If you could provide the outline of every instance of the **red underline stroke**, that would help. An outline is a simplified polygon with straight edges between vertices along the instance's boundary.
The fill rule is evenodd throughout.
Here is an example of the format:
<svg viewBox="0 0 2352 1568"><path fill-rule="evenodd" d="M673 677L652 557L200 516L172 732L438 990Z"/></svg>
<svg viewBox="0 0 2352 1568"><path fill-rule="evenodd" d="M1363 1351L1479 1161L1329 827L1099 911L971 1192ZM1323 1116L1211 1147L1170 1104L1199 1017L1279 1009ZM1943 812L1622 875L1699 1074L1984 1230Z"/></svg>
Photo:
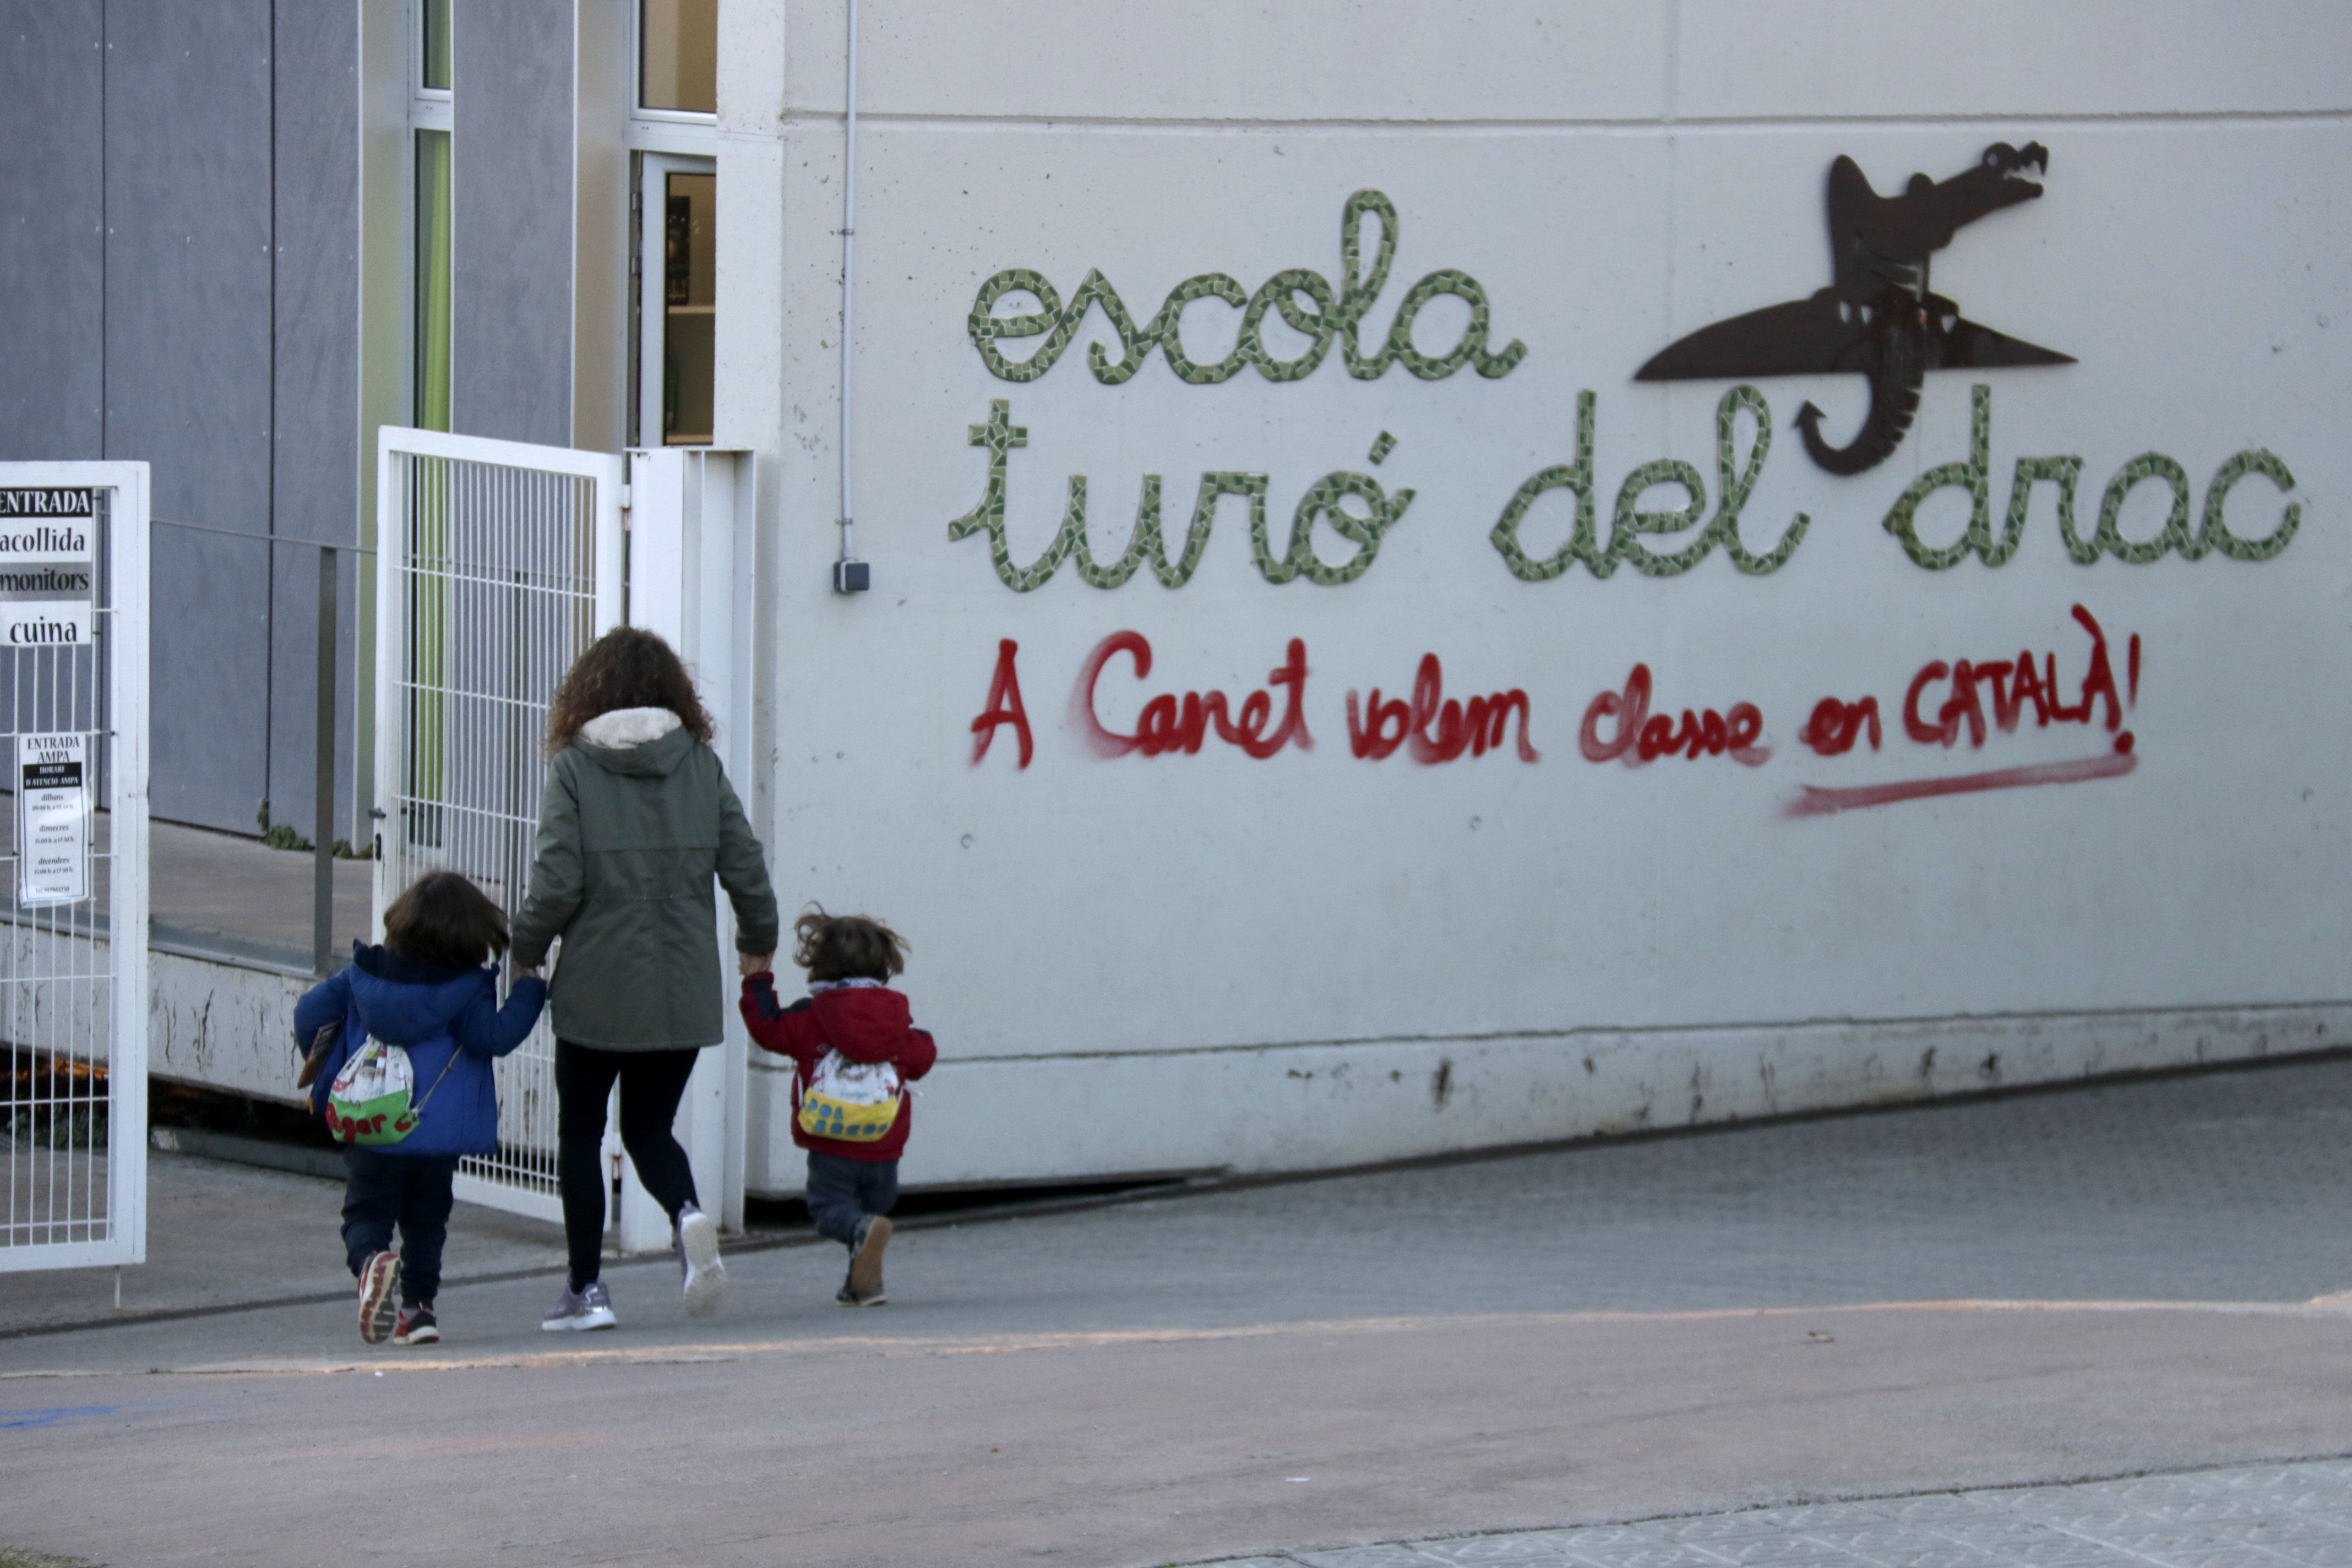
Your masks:
<svg viewBox="0 0 2352 1568"><path fill-rule="evenodd" d="M2110 753L2067 762L2036 764L1946 777L1841 788L1802 785L1801 795L1787 805L1782 815L1792 817L1815 816L1923 798L2117 777L2131 773L2137 763L2137 752Z"/></svg>

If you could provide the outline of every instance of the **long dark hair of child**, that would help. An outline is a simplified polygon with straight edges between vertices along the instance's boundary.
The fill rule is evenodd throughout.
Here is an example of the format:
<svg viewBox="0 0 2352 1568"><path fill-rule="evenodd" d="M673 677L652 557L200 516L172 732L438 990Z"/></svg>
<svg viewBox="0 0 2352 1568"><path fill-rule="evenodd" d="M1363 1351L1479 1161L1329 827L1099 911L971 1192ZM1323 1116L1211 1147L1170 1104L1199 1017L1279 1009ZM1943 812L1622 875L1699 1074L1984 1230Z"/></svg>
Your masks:
<svg viewBox="0 0 2352 1568"><path fill-rule="evenodd" d="M859 978L884 982L903 972L907 942L881 921L861 915L834 916L814 906L796 920L795 963L805 970L812 984Z"/></svg>
<svg viewBox="0 0 2352 1568"><path fill-rule="evenodd" d="M682 662L662 637L642 628L624 626L606 633L583 652L560 683L551 701L546 748L551 754L569 746L585 724L607 712L632 708L660 708L675 713L694 739L708 743L714 727Z"/></svg>
<svg viewBox="0 0 2352 1568"><path fill-rule="evenodd" d="M463 875L446 869L426 873L404 890L384 911L385 946L397 956L419 963L454 968L475 968L488 963L493 952L502 956L509 947L508 920L504 912Z"/></svg>

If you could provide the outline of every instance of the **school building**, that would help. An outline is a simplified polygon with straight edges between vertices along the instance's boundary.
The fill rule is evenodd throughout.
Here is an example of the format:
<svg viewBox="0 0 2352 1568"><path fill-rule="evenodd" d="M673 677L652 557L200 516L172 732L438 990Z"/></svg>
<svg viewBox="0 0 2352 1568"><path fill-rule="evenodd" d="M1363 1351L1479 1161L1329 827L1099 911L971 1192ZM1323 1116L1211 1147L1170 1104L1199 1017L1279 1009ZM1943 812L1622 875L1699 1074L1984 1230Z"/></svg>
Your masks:
<svg viewBox="0 0 2352 1568"><path fill-rule="evenodd" d="M510 876L514 831L478 868L443 830L473 749L497 749L504 817L524 817L529 726L472 729L405 694L455 677L467 628L530 626L491 583L478 602L385 586L501 506L432 474L557 474L551 456L381 436L389 427L570 450L628 548L577 545L606 609L673 630L727 695L721 737L787 902L885 914L914 942L907 988L943 1047L906 1165L910 1184L1320 1167L2331 1047L2344 1039L2352 715L2327 696L2347 627L2352 303L2352 15L2329 3L1819 3L968 5L802 0L5 0L0 458L133 458L153 465L152 805L158 819L250 835L276 823ZM797 1188L782 1085L737 1042L710 1086L706 1147L752 1193ZM184 1035L205 986L242 987L253 1036L155 1068L281 1096L274 1014L293 978L159 981ZM313 823L318 542L339 545L335 821Z"/></svg>

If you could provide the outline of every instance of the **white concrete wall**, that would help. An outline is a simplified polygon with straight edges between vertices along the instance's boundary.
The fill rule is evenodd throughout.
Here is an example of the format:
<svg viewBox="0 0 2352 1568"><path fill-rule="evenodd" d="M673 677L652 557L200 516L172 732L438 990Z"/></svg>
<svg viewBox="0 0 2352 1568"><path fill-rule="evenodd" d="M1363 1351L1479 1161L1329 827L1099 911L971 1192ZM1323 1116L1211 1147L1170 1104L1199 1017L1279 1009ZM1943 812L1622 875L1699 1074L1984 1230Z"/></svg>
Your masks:
<svg viewBox="0 0 2352 1568"><path fill-rule="evenodd" d="M2344 204L2352 14L2331 5L865 5L861 47L856 510L874 592L834 596L842 89L839 5L732 0L722 14L719 444L758 449L775 745L756 787L784 900L887 915L914 941L907 987L946 1052L905 1170L908 1181L965 1181L1213 1166L1271 1170L1853 1102L2329 1043L2344 1028L2348 711L2334 695L2352 588L2342 416L2352 387L2352 240ZM1717 494L1716 407L1734 380L1637 385L1634 370L1687 331L1827 285L1823 180L1843 153L1885 193L1967 169L1991 142L2048 146L2047 195L1961 229L1932 276L1973 320L2075 356L2077 365L1932 374L1915 428L1885 465L1843 479L1808 460L1793 422L1809 398L1841 441L1866 403L1859 376L1757 378L1775 437L1741 521L1759 553L1802 511L1811 530L1779 571L1744 575L1717 550L1685 575L1514 577L1487 536L1523 479L1573 458L1578 394L1595 394L1598 533L1638 464L1680 458ZM1099 310L1051 372L1018 384L991 374L966 332L977 289L1003 268L1036 268L1067 299L1098 268L1140 321L1181 279L1222 271L1248 289L1286 267L1339 278L1342 203L1366 187L1395 203L1401 238L1368 342L1424 273L1460 268L1485 288L1494 346L1527 344L1507 375L1350 379L1337 353L1304 380L1183 384L1157 353L1124 385L1088 374L1087 342L1117 343ZM1087 475L1094 554L1120 555L1146 473L1163 476L1164 528L1180 546L1203 471L1264 473L1276 551L1307 488L1335 471L1415 492L1370 570L1345 585L1265 582L1231 500L1189 584L1089 587L1068 563L1034 593L1000 582L985 537L948 537L983 493L988 455L966 442L1000 398L1028 439L1009 459L1010 555L1025 565L1055 539L1070 475ZM2013 559L1925 570L1881 524L1909 483L1970 453L1971 386L1990 388L1989 509L1999 536L2020 457L2079 457L2076 526L2089 539L2111 476L2150 451L2186 469L2195 532L2217 468L2249 447L2275 453L2295 481L2242 480L2226 515L2249 538L2299 504L2302 530L2274 560L2070 561L2042 484ZM1150 639L1150 676L1114 658L1098 687L1102 722L1129 731L1151 694L1256 690L1301 638L1312 746L1256 761L1212 736L1199 754L1097 756L1069 717L1073 681L1091 648L1119 630ZM2066 702L2079 702L2093 642L2069 613L2080 603L2103 626L2134 742L2129 773L2104 721L1920 744L1903 725L1905 690L1927 663L2054 656ZM1523 689L1534 745L1435 765L1351 756L1347 696L1407 696L1429 652L1452 698ZM1581 721L1643 661L1661 712L1756 704L1769 760L1586 761ZM1794 817L1806 788L1843 789L2074 763L2109 776ZM1009 637L1036 750L1024 769L1009 726L975 766L971 727ZM1823 697L1880 704L1885 744L1820 756L1800 736ZM797 1184L781 1113L753 1108L752 1187ZM1195 360L1231 347L1235 312L1206 300L1183 317ZM1531 556L1567 540L1572 500L1555 490L1523 524ZM2135 489L2118 521L2133 541L2165 526L2164 484ZM1928 544L1959 537L1969 502L1948 489L1919 510ZM1464 308L1444 299L1423 317L1425 350L1452 342ZM1326 526L1314 542L1334 563L1354 548Z"/></svg>
<svg viewBox="0 0 2352 1568"><path fill-rule="evenodd" d="M294 1053L293 1006L315 981L310 978L151 950L149 1069L152 1075L289 1104L301 1104L302 1093L293 1086L299 1061Z"/></svg>

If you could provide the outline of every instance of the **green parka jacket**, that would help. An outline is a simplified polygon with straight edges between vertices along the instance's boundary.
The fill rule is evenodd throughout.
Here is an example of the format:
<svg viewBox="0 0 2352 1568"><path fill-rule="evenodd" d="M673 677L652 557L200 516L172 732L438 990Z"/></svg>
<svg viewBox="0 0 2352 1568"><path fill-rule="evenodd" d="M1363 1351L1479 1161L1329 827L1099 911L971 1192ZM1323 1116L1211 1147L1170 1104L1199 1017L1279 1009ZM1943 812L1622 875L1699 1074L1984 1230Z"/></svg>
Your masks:
<svg viewBox="0 0 2352 1568"><path fill-rule="evenodd" d="M713 877L725 885L735 912L740 952L772 953L779 935L778 910L761 847L715 752L687 731L667 710L641 709L604 715L554 758L546 782L526 900L512 926L512 957L518 967L538 968L559 936L563 942L549 993L553 1030L560 1039L613 1051L696 1047L719 1043L730 981L719 970Z"/></svg>

